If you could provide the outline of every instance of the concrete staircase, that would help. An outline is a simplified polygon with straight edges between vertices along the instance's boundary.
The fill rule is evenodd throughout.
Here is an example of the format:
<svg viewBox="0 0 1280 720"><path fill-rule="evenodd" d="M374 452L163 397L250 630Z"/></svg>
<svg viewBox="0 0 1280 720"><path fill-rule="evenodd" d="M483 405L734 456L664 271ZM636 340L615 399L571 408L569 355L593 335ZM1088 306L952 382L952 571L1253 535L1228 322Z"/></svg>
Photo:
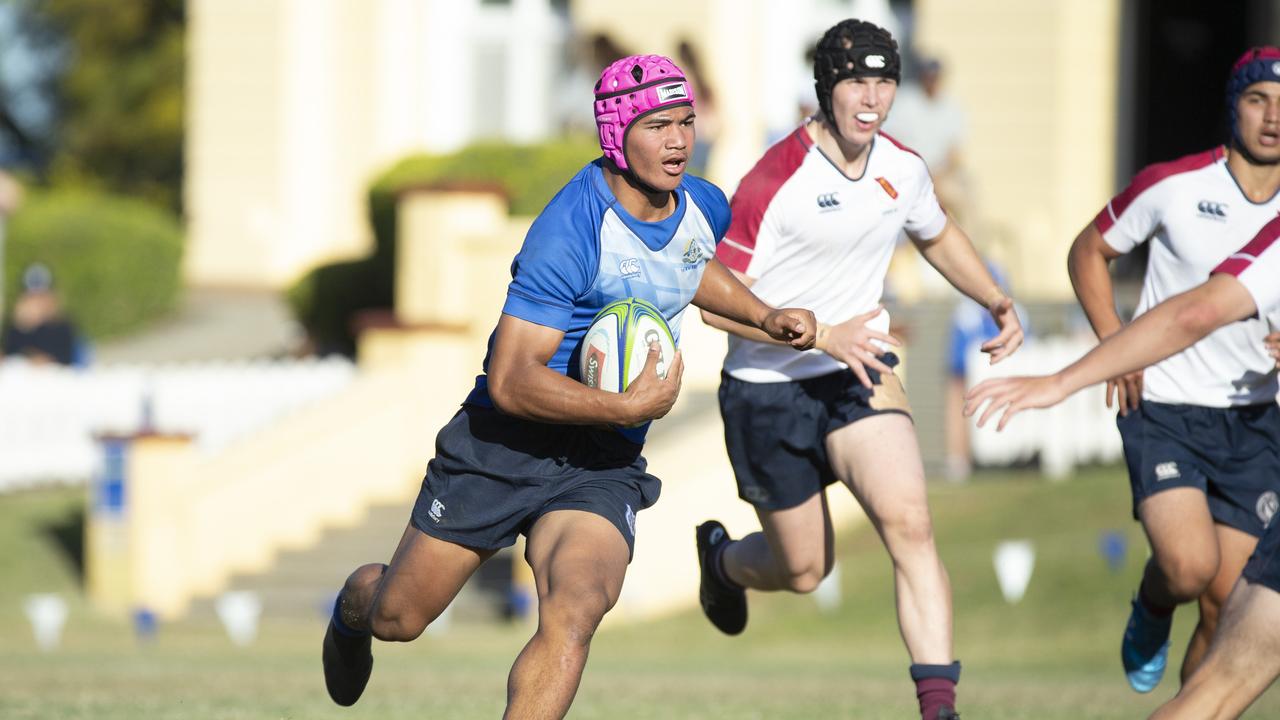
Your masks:
<svg viewBox="0 0 1280 720"><path fill-rule="evenodd" d="M411 498L404 502L371 507L363 521L350 527L334 528L324 532L320 540L311 547L281 552L270 570L260 573L234 575L226 587L227 591L253 591L262 600L263 618L282 618L301 619L326 616L331 609L334 597L349 573L360 565L373 562L389 562L407 523L413 502ZM511 574L511 553L508 549L488 561L467 585L452 608L452 618L466 620L494 619L507 612L507 591ZM204 597L192 602L189 618L196 619L215 617L215 597Z"/></svg>

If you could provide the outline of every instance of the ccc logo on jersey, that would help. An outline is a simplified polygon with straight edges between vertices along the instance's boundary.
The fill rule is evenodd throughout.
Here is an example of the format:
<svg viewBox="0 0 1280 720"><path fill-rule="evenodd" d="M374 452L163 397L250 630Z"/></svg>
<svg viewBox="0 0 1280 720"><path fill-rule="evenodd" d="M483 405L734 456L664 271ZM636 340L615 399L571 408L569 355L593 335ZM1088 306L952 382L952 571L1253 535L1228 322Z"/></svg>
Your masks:
<svg viewBox="0 0 1280 720"><path fill-rule="evenodd" d="M839 209L841 203L837 193L828 193L817 195L817 204L821 211L826 211Z"/></svg>
<svg viewBox="0 0 1280 720"><path fill-rule="evenodd" d="M1227 205L1224 203L1201 200L1197 206L1198 214L1202 217L1221 221L1225 221L1227 214Z"/></svg>

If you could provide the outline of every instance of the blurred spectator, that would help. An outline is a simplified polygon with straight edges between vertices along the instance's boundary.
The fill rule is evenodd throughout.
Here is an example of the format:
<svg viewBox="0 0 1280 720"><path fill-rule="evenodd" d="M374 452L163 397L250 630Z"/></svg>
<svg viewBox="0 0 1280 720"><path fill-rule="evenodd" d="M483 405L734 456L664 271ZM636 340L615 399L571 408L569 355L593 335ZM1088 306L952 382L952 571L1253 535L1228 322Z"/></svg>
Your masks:
<svg viewBox="0 0 1280 720"><path fill-rule="evenodd" d="M11 321L0 338L0 356L21 356L38 363L51 362L66 365L77 364L77 333L72 323L63 315L60 301L53 289L53 279L50 270L42 264L33 264L25 270L22 278L23 290L14 305Z"/></svg>
<svg viewBox="0 0 1280 720"><path fill-rule="evenodd" d="M969 420L962 415L968 364L974 348L999 335L999 329L990 313L979 305L966 299L956 306L952 314L946 356L948 374L944 410L946 459L945 472L948 481L962 482L968 479L972 469L971 448L969 440ZM1008 295L1009 289L1005 273L995 262L987 261L987 269L1003 291ZM1018 317L1022 319L1025 337L1032 337L1026 308L1015 304Z"/></svg>
<svg viewBox="0 0 1280 720"><path fill-rule="evenodd" d="M705 175L713 145L719 131L720 126L715 93L707 79L695 49L687 39L681 39L677 49L677 62L692 85L697 104L695 144L692 155L689 160L690 171L697 176Z"/></svg>
<svg viewBox="0 0 1280 720"><path fill-rule="evenodd" d="M961 152L966 130L966 117L958 103L948 94L942 91L942 64L937 58L923 57L918 61L918 83L905 82L899 90L891 113L885 124L885 131L918 153L928 165L939 201L962 226L969 220L970 193L969 182L963 170Z"/></svg>
<svg viewBox="0 0 1280 720"><path fill-rule="evenodd" d="M563 131L567 133L583 132L593 135L597 132L594 113L594 85L602 70L614 61L631 54L605 33L595 33L588 36L578 36L572 44L573 54L570 76L563 85L558 96Z"/></svg>

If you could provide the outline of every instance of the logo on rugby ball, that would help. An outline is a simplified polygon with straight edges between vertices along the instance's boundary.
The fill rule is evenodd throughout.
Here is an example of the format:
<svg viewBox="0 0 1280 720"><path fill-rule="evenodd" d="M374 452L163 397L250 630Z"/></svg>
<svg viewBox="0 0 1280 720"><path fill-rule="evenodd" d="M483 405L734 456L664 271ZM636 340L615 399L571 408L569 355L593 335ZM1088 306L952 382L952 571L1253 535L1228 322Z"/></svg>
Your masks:
<svg viewBox="0 0 1280 720"><path fill-rule="evenodd" d="M582 376L583 383L592 388L600 388L601 373L604 366L606 357L604 351L600 348L594 345L588 348Z"/></svg>

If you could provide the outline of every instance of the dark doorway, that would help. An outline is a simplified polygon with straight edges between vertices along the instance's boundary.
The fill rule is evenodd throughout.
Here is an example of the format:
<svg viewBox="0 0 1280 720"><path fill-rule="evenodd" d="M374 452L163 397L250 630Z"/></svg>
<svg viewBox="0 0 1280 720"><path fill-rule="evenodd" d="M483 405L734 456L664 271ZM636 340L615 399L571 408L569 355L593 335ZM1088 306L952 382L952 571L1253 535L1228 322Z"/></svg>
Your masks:
<svg viewBox="0 0 1280 720"><path fill-rule="evenodd" d="M1125 80L1121 85L1120 111L1121 140L1117 160L1117 176L1120 188L1142 167L1204 150L1227 140L1228 133L1224 94L1229 67L1248 47L1275 42L1271 30L1277 17L1277 0L1228 0L1208 3L1203 0L1133 0L1125 3L1124 35L1121 63Z"/></svg>

